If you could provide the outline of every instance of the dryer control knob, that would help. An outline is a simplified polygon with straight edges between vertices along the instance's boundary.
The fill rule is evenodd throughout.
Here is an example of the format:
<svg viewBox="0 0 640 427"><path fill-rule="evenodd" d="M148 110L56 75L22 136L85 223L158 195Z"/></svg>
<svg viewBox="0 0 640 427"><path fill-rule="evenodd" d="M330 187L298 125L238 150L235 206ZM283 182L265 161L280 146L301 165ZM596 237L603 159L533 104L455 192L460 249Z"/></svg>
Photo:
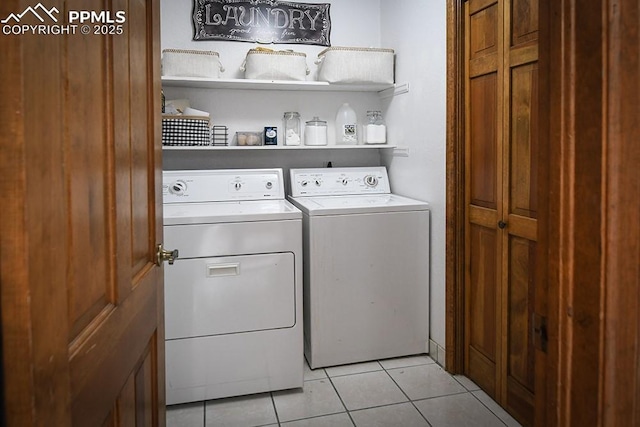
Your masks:
<svg viewBox="0 0 640 427"><path fill-rule="evenodd" d="M342 185L345 186L347 185L349 181L348 180L347 178L343 178L341 181Z"/></svg>
<svg viewBox="0 0 640 427"><path fill-rule="evenodd" d="M268 181L265 185L267 189L272 189L273 187L273 183L270 181Z"/></svg>
<svg viewBox="0 0 640 427"><path fill-rule="evenodd" d="M175 195L183 195L185 192L187 188L187 184L183 181L182 180L178 180L169 185L169 192Z"/></svg>

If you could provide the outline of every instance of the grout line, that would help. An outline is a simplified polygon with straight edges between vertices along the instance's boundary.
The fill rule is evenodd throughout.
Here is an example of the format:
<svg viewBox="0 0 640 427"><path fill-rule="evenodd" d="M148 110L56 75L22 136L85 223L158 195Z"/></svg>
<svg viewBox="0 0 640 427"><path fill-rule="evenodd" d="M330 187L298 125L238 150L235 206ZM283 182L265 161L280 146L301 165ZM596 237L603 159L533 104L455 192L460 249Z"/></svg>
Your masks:
<svg viewBox="0 0 640 427"><path fill-rule="evenodd" d="M343 406L353 426L357 425L356 424L349 410L344 402L342 397L335 386L335 385L332 380L332 379L327 372L327 378L329 381L339 399Z"/></svg>
<svg viewBox="0 0 640 427"><path fill-rule="evenodd" d="M426 417L417 407L414 402L403 389L390 374L387 370L387 369L383 367L384 371L393 382L400 390L405 396L408 400L408 401L415 409L430 427L432 426L432 425ZM418 365L416 366L420 366L422 365Z"/></svg>
<svg viewBox="0 0 640 427"><path fill-rule="evenodd" d="M497 418L506 426L508 426L506 422L478 397L472 392L469 393L477 400L486 408ZM500 408L506 412L506 410L500 406L494 401ZM477 391L481 391L485 392L482 390L475 390ZM493 400L489 395L489 397L493 402Z"/></svg>
<svg viewBox="0 0 640 427"><path fill-rule="evenodd" d="M281 426L281 422L280 421L279 416L275 402L274 395L273 397L273 392L269 392L269 393L274 411L275 412L277 425L280 427Z"/></svg>

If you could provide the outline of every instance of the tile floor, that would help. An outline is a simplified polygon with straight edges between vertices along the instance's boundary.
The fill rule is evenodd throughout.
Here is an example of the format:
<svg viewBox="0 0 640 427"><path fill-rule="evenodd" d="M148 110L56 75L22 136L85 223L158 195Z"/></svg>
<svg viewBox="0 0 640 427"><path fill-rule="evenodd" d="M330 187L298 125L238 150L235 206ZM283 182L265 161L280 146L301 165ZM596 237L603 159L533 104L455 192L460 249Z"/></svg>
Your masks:
<svg viewBox="0 0 640 427"><path fill-rule="evenodd" d="M218 426L241 427L325 427L361 426L382 427L442 426L465 427L520 426L517 422L466 377L449 375L426 354L408 357L313 370L305 365L304 388L173 406L167 407L167 427L209 427Z"/></svg>

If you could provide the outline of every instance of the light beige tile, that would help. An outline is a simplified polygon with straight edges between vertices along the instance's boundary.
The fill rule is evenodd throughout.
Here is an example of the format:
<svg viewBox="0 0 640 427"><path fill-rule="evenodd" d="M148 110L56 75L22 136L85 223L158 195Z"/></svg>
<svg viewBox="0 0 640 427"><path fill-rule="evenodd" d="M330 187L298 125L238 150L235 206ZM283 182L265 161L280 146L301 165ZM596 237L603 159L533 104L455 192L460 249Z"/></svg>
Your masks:
<svg viewBox="0 0 640 427"><path fill-rule="evenodd" d="M304 381L316 380L318 379L327 378L327 374L323 368L319 368L312 370L309 366L305 359L304 370Z"/></svg>
<svg viewBox="0 0 640 427"><path fill-rule="evenodd" d="M425 354L423 355L419 355L397 358L381 360L379 362L383 367L385 369L392 369L404 367L415 366L436 363L432 358Z"/></svg>
<svg viewBox="0 0 640 427"><path fill-rule="evenodd" d="M352 427L354 426L348 414L345 413L344 413L330 415L312 418L284 423L280 425L288 427Z"/></svg>
<svg viewBox="0 0 640 427"><path fill-rule="evenodd" d="M269 393L261 393L263 394L236 397L207 401L205 411L205 427L231 427L240 425L247 426L261 426L278 422L272 400Z"/></svg>
<svg viewBox="0 0 640 427"><path fill-rule="evenodd" d="M414 406L410 403L398 404L350 412L357 427L394 427L398 426L407 427L430 427L424 418Z"/></svg>
<svg viewBox="0 0 640 427"><path fill-rule="evenodd" d="M330 377L334 377L355 374L367 372L380 371L382 370L382 366L376 361L371 362L367 362L325 368L326 372Z"/></svg>
<svg viewBox="0 0 640 427"><path fill-rule="evenodd" d="M521 425L509 414L493 400L484 391L478 390L471 393L486 406L497 416L509 427L520 427Z"/></svg>
<svg viewBox="0 0 640 427"><path fill-rule="evenodd" d="M328 379L319 379L321 380L306 381L302 390L298 389L273 392L273 396L278 416L281 422L296 420L318 416L345 412L345 409L340 400L336 392Z"/></svg>
<svg viewBox="0 0 640 427"><path fill-rule="evenodd" d="M480 387L467 377L462 375L454 375L454 378L464 387L469 391L473 391L480 390Z"/></svg>
<svg viewBox="0 0 640 427"><path fill-rule="evenodd" d="M167 427L203 427L204 425L205 413L204 402L199 402L195 403L192 403L168 406L166 410L166 423Z"/></svg>
<svg viewBox="0 0 640 427"><path fill-rule="evenodd" d="M457 382L451 375L447 373L437 364L426 365L403 368L388 370L388 372L400 387L407 395L412 400L422 399L439 396L464 392L467 390Z"/></svg>
<svg viewBox="0 0 640 427"><path fill-rule="evenodd" d="M406 397L385 371L378 371L331 378L333 383L348 410L355 410L403 402L407 401Z"/></svg>
<svg viewBox="0 0 640 427"><path fill-rule="evenodd" d="M495 427L504 426L500 419L496 416L474 397L469 392L461 394L438 397L414 402L415 405L433 427Z"/></svg>

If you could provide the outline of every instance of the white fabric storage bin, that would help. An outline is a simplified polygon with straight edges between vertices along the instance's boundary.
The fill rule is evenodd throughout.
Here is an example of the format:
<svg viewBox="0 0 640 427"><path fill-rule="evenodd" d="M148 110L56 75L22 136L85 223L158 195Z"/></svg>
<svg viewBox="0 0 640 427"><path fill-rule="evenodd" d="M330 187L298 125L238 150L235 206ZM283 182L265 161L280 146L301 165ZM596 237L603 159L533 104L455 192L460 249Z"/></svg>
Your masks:
<svg viewBox="0 0 640 427"><path fill-rule="evenodd" d="M218 52L212 51L188 50L175 49L164 49L162 59L162 76L192 77L219 78L224 69L220 61Z"/></svg>
<svg viewBox="0 0 640 427"><path fill-rule="evenodd" d="M394 50L383 48L339 47L329 47L318 54L318 58L315 62L318 66L318 80L333 83L385 84L394 84Z"/></svg>
<svg viewBox="0 0 640 427"><path fill-rule="evenodd" d="M290 51L275 51L257 48L259 49L250 49L247 53L246 58L240 69L244 74L245 79L274 80L289 80L304 81L310 71L307 66L305 53Z"/></svg>

